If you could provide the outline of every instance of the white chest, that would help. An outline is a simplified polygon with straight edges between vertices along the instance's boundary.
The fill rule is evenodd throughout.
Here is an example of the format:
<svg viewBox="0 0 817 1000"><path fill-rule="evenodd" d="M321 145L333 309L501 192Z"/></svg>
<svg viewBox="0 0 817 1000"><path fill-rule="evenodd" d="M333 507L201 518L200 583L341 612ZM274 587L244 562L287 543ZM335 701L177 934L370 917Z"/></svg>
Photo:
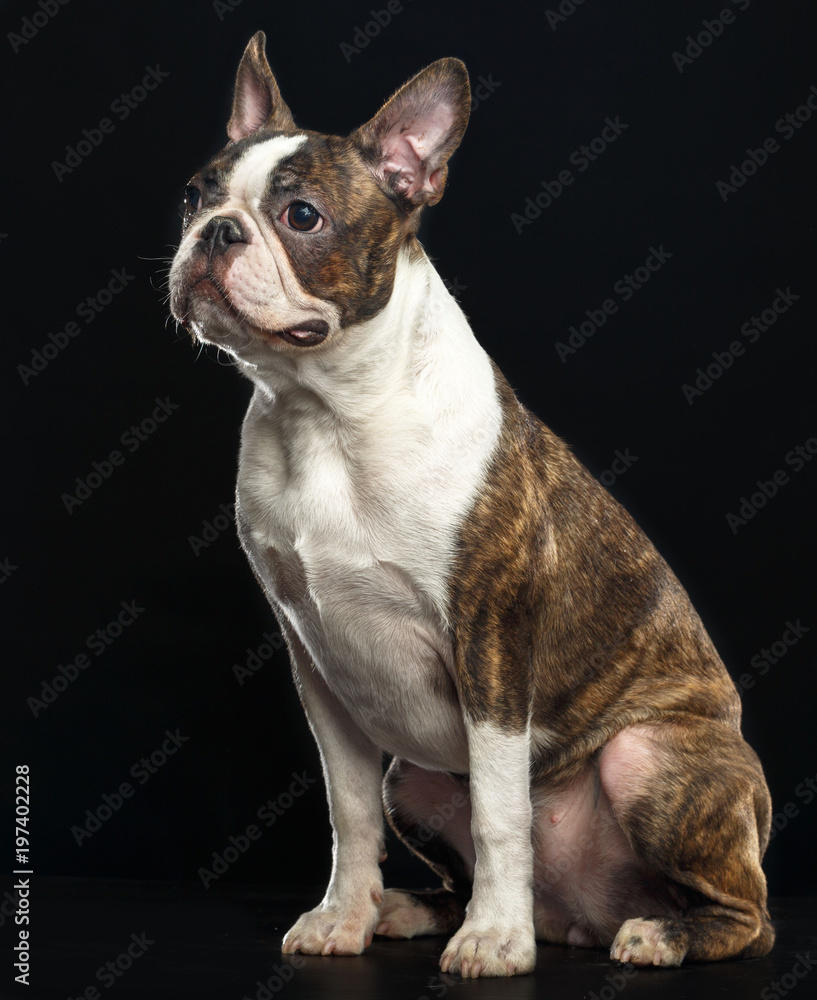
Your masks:
<svg viewBox="0 0 817 1000"><path fill-rule="evenodd" d="M256 447L244 448L239 475L239 506L251 529L243 532L242 542L278 613L284 613L327 682L362 729L384 749L436 767L464 766L464 742L451 666L453 657L444 616L451 551L451 533L433 512L435 506L419 499L433 489L433 470L425 469L407 477L380 465L377 475L349 469L334 447L323 441L289 437L287 444L298 449L303 460L275 465L268 457L282 457L282 443L264 434L261 463Z"/></svg>
<svg viewBox="0 0 817 1000"><path fill-rule="evenodd" d="M451 645L446 621L450 578L460 525L474 503L499 431L500 415L490 364L462 319L444 336L428 338L420 325L422 365L405 349L384 360L379 379L358 360L351 377L341 362L317 384L291 386L274 395L257 390L244 423L238 485L243 545L278 614L284 614L328 684L359 726L382 748L428 767L467 770L466 744L453 675ZM352 346L357 353L368 348L362 336Z"/></svg>

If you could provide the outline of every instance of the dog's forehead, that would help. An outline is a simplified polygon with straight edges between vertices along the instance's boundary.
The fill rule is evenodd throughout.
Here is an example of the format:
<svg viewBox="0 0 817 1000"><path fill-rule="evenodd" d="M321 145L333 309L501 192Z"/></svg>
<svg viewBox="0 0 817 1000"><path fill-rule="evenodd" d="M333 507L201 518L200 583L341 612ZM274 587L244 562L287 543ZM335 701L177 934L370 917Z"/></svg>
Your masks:
<svg viewBox="0 0 817 1000"><path fill-rule="evenodd" d="M266 193L271 174L279 164L291 157L308 140L305 134L298 135L278 135L248 146L234 163L228 179L228 189L233 198L246 204L258 205Z"/></svg>
<svg viewBox="0 0 817 1000"><path fill-rule="evenodd" d="M222 194L246 204L257 204L263 201L274 179L277 186L318 185L329 176L333 167L350 166L347 145L338 138L303 131L295 133L279 133L264 137L257 137L228 146L209 163L202 173L206 181L214 183Z"/></svg>

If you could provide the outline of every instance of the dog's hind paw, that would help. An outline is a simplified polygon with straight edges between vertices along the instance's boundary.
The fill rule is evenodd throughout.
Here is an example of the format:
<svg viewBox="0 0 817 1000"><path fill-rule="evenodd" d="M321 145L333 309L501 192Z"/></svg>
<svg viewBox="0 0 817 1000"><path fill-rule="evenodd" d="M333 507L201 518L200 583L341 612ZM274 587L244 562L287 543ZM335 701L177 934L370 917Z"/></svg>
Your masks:
<svg viewBox="0 0 817 1000"><path fill-rule="evenodd" d="M386 889L375 934L391 938L412 938L418 936L451 933L461 925L464 918L464 907L454 893L444 890L407 891L396 889Z"/></svg>
<svg viewBox="0 0 817 1000"><path fill-rule="evenodd" d="M629 963L635 966L680 966L686 951L679 940L672 940L672 936L668 932L668 920L660 918L635 918L624 921L611 945L610 958L623 964Z"/></svg>

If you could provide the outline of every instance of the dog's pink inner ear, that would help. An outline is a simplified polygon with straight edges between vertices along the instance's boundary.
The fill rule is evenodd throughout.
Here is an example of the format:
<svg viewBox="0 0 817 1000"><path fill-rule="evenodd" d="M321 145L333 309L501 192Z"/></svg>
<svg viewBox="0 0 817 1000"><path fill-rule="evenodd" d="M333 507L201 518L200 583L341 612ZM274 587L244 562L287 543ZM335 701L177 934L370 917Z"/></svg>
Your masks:
<svg viewBox="0 0 817 1000"><path fill-rule="evenodd" d="M414 203L434 204L441 196L445 181L446 170L442 162L443 154L454 118L450 108L439 105L428 118L400 124L390 130L382 140L382 158L378 171L394 191L405 196Z"/></svg>
<svg viewBox="0 0 817 1000"><path fill-rule="evenodd" d="M397 195L414 206L436 203L442 196L447 174L447 161L459 144L467 122L470 108L470 97L467 73L462 63L453 59L442 59L423 70L394 94L377 115L354 134L383 190Z"/></svg>
<svg viewBox="0 0 817 1000"><path fill-rule="evenodd" d="M237 82L233 111L227 130L230 139L236 141L252 134L264 125L271 113L272 104L268 87L251 72L243 72Z"/></svg>
<svg viewBox="0 0 817 1000"><path fill-rule="evenodd" d="M289 109L281 97L280 92L265 55L265 37L263 32L258 32L251 40L244 53L237 73L231 117L227 127L228 136L233 142L251 135L263 126L267 125L278 130L290 130L296 127Z"/></svg>

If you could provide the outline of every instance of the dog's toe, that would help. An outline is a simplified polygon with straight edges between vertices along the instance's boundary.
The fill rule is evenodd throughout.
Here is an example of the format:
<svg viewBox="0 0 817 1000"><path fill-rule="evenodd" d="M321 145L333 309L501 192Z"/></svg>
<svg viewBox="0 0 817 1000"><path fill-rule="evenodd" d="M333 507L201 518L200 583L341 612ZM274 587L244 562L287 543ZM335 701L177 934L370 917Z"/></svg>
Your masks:
<svg viewBox="0 0 817 1000"><path fill-rule="evenodd" d="M508 977L532 972L536 962L536 946L532 927L498 927L482 928L471 926L466 923L449 942L441 958L440 967L443 972L459 973L463 978L494 977Z"/></svg>
<svg viewBox="0 0 817 1000"><path fill-rule="evenodd" d="M337 955L359 955L371 942L377 917L377 909L365 913L354 910L337 910L333 908L319 907L302 915L284 937L282 944L282 952L289 955L298 952L306 954Z"/></svg>
<svg viewBox="0 0 817 1000"><path fill-rule="evenodd" d="M667 920L659 918L633 918L624 922L618 932L611 947L610 958L623 964L630 963L635 966L679 966L683 960L686 950L668 933Z"/></svg>

